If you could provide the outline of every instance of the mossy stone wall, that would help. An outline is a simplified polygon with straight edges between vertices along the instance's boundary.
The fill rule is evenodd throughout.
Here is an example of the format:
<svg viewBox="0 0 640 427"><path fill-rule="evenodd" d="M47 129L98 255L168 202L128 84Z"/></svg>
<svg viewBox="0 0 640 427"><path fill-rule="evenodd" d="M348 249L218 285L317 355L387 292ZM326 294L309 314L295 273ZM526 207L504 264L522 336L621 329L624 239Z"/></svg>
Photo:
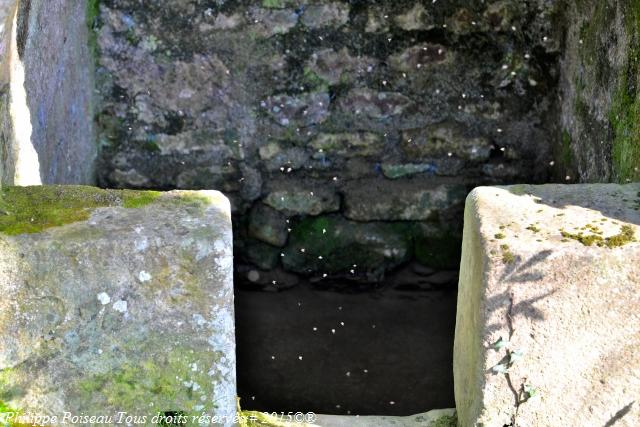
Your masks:
<svg viewBox="0 0 640 427"><path fill-rule="evenodd" d="M217 188L230 197L234 208L237 263L314 275L346 274L350 277L379 277L378 272L419 255L420 262L439 268L456 268L460 251L448 249L459 242L464 196L474 185L518 182L545 182L556 172L549 142L558 136L557 85L562 27L558 25L560 1L549 1L386 0L373 2L334 0L229 0L222 2L181 2L122 0L101 0L94 26L97 38L98 133L101 148L99 174L101 185L120 188ZM393 242L393 249L368 251L362 236ZM303 233L309 223L327 220L336 227L319 234ZM337 233L341 238L339 254L301 249L326 247ZM415 234L407 239L402 227L412 226Z"/></svg>
<svg viewBox="0 0 640 427"><path fill-rule="evenodd" d="M561 82L563 138L560 150L563 154L561 158L568 174L584 182L630 182L640 180L640 67L640 3L634 0L597 1L593 0L568 0L565 19L567 26L562 63L562 77Z"/></svg>

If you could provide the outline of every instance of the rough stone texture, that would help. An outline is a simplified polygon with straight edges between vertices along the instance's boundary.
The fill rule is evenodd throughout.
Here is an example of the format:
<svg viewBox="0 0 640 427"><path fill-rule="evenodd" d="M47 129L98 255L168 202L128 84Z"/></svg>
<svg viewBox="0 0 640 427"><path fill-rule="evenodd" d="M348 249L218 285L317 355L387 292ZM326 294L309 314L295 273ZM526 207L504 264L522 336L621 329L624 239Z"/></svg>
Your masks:
<svg viewBox="0 0 640 427"><path fill-rule="evenodd" d="M216 191L131 194L80 187L53 187L12 188L3 200L21 200L2 207L13 216L1 222L0 245L1 293L5 296L0 303L0 400L5 407L21 410L23 414L59 416L58 421L47 425L60 425L64 413L115 416L117 411L126 411L128 415L147 416L147 426L154 415L181 411L190 416L203 414L231 416L235 415L235 351L230 210L228 200ZM27 206L34 210L24 214L27 226L56 224L45 220L73 207L67 215L82 214L77 221L27 234L16 234L22 225L7 223Z"/></svg>
<svg viewBox="0 0 640 427"><path fill-rule="evenodd" d="M423 413L410 416L401 417L393 416L352 416L324 415L320 414L313 416L313 422L292 422L280 420L267 414L257 412L247 411L243 414L247 420L254 420L258 424L267 427L383 427L456 427L455 414L455 409L439 409Z"/></svg>
<svg viewBox="0 0 640 427"><path fill-rule="evenodd" d="M255 203L265 203L284 212L294 220L331 211L344 213L348 206L339 199L365 180L421 178L427 188L437 188L441 176L452 177L452 186L545 181L552 172L550 142L558 138L557 86L562 26L557 24L560 7L555 0L520 2L470 2L461 0L356 2L343 0L179 2L124 0L102 0L100 7L98 38L100 52L97 72L99 140L102 147L99 182L106 187L133 188L218 188L230 197L236 218L237 236L247 235L247 217ZM300 194L277 194L290 202L280 206L272 191L303 188L312 182L332 195L314 207ZM448 202L432 208L432 224L450 230L462 212L448 212ZM425 190L416 186L393 197L402 207L424 199ZM427 215L375 212L363 212L359 217L420 221ZM370 186L368 200L388 199L387 185ZM236 245L241 260L244 245Z"/></svg>
<svg viewBox="0 0 640 427"><path fill-rule="evenodd" d="M14 165L15 161L13 150L15 145L14 138L13 121L10 114L10 106L11 98L10 93L12 48L15 43L15 37L13 31L13 25L18 3L17 0L2 0L0 3L0 151L1 155L0 160L0 185L13 182Z"/></svg>
<svg viewBox="0 0 640 427"><path fill-rule="evenodd" d="M282 254L282 261L285 268L298 273L307 273L316 271L324 274L351 273L350 276L360 275L371 276L376 279L387 269L396 267L410 258L412 251L411 228L405 224L377 222L363 223L349 221L338 215L329 215L304 219L294 226L289 239L289 243Z"/></svg>
<svg viewBox="0 0 640 427"><path fill-rule="evenodd" d="M345 189L345 208L344 213L347 218L360 221L383 220L393 221L410 220L432 220L437 218L439 214L461 205L467 193L466 187L454 181L397 180L390 181L377 179L356 181L349 183Z"/></svg>
<svg viewBox="0 0 640 427"><path fill-rule="evenodd" d="M640 128L638 117L640 109L640 71L638 58L640 51L640 4L634 0L616 0L605 2L594 0L568 0L565 19L567 27L561 64L561 78L560 82L561 100L562 137L556 150L558 162L566 175L585 182L604 181L616 181L623 182L640 180Z"/></svg>
<svg viewBox="0 0 640 427"><path fill-rule="evenodd" d="M18 48L25 70L25 85L32 126L32 135L31 139L40 161L40 172L43 183L70 184L90 184L95 182L95 160L98 153L93 123L94 115L92 101L94 92L93 59L90 50L86 0L21 0L18 18Z"/></svg>
<svg viewBox="0 0 640 427"><path fill-rule="evenodd" d="M15 33L10 26L16 14L16 1L0 3L0 105L0 143L2 147L2 181L7 184L24 182L27 175L34 175L30 182L88 184L95 182L95 163L97 152L93 122L93 55L90 51L89 32L87 25L87 2L83 0L24 0L18 3ZM26 157L25 145L37 155L37 161ZM8 113L10 104L20 105L20 113ZM12 43L16 50L11 50Z"/></svg>
<svg viewBox="0 0 640 427"><path fill-rule="evenodd" d="M640 301L640 242L640 185L591 184L566 186L561 185L492 187L479 187L467 198L454 353L454 368L456 403L460 425L514 426L606 425L635 426L640 423L640 408L636 402L640 389L640 324L637 311Z"/></svg>
<svg viewBox="0 0 640 427"><path fill-rule="evenodd" d="M315 424L319 426L344 427L389 427L393 426L398 427L456 427L455 417L455 410L451 409L439 409L416 415L403 417L377 416L343 416L319 415Z"/></svg>

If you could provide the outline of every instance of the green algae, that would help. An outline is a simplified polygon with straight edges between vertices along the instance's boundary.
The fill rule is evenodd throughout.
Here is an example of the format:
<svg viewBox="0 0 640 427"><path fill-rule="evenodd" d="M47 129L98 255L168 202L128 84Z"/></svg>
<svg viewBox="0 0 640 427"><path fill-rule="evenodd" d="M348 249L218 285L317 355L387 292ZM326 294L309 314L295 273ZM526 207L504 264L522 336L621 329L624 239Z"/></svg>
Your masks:
<svg viewBox="0 0 640 427"><path fill-rule="evenodd" d="M640 2L630 1L624 7L625 26L631 40L629 46L625 65L621 71L618 88L614 94L609 118L614 132L612 148L612 155L613 167L619 182L636 181L640 179L640 92L639 88L640 60Z"/></svg>
<svg viewBox="0 0 640 427"><path fill-rule="evenodd" d="M59 226L88 219L93 209L101 207L116 206L122 206L126 208L140 208L153 202L160 196L161 192L153 192L126 190L106 190L85 186L31 186L29 187L5 187L1 189L0 204L0 233L11 235L40 232L48 228Z"/></svg>
<svg viewBox="0 0 640 427"><path fill-rule="evenodd" d="M86 23L88 31L88 44L90 52L95 63L97 64L99 52L97 29L99 24L99 14L100 16L99 6L100 0L87 0L86 7Z"/></svg>
<svg viewBox="0 0 640 427"><path fill-rule="evenodd" d="M446 415L441 417L434 421L432 425L429 427L455 427L459 424L458 423L457 415Z"/></svg>
<svg viewBox="0 0 640 427"><path fill-rule="evenodd" d="M628 225L622 225L620 233L609 237L603 237L601 232L595 227L590 225L583 227L584 231L580 231L576 233L568 232L564 230L560 230L561 234L565 239L569 239L577 241L586 246L594 246L611 248L617 248L636 241L634 229ZM585 231L590 230L590 234L585 233Z"/></svg>
<svg viewBox="0 0 640 427"><path fill-rule="evenodd" d="M541 229L535 225L533 224L527 227L526 228L526 229L531 231L535 233L537 233L541 231Z"/></svg>
<svg viewBox="0 0 640 427"><path fill-rule="evenodd" d="M266 8L278 9L283 8L286 6L285 1L283 0L263 0L262 2L262 6Z"/></svg>
<svg viewBox="0 0 640 427"><path fill-rule="evenodd" d="M421 264L436 269L449 269L456 268L460 261L462 244L460 236L450 233L445 233L435 236L415 237L414 252L416 260Z"/></svg>
<svg viewBox="0 0 640 427"><path fill-rule="evenodd" d="M102 406L116 408L120 411L143 414L149 403L153 403L151 411L161 413L179 413L185 415L190 421L187 425L198 425L191 422L193 416L199 416L204 413L211 413L215 410L213 384L214 378L209 376L208 369L216 363L219 356L209 351L168 351L164 354L158 353L159 347L150 351L149 358L132 363L126 362L107 372L90 375L78 381L74 387L82 405L89 410L99 410ZM172 341L158 337L157 341L149 341L170 345ZM143 349L138 349L143 354L149 354Z"/></svg>
<svg viewBox="0 0 640 427"><path fill-rule="evenodd" d="M510 264L514 262L515 262L515 256L511 251L508 245L504 244L500 246L502 254L502 260L504 264Z"/></svg>

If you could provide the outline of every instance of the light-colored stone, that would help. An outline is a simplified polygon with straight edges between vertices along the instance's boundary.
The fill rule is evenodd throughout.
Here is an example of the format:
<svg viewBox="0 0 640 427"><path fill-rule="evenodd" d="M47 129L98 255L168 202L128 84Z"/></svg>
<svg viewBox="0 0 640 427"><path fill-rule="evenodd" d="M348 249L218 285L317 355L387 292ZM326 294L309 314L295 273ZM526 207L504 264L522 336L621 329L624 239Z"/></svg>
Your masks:
<svg viewBox="0 0 640 427"><path fill-rule="evenodd" d="M117 412L147 417L146 425L156 425L151 418L159 413L182 411L189 416L205 414L231 417L229 422L208 425L232 425L235 412L235 352L232 265L232 242L229 201L216 191L153 193L93 189L89 187L14 187L2 189L4 215L0 219L0 291L4 297L0 301L0 399L7 407L22 411L23 416L47 415L59 417L45 425L61 425L65 411L75 415L113 416L113 420L98 424L116 425ZM95 424L81 421L77 425Z"/></svg>
<svg viewBox="0 0 640 427"><path fill-rule="evenodd" d="M385 119L390 117L399 115L415 105L413 101L408 97L398 92L377 92L370 89L360 88L362 89L354 89L338 102L342 111L346 113L366 116L378 119Z"/></svg>
<svg viewBox="0 0 640 427"><path fill-rule="evenodd" d="M416 3L413 7L402 14L397 16L394 21L401 28L406 31L423 30L428 30L434 28L435 24L432 18L422 4Z"/></svg>
<svg viewBox="0 0 640 427"><path fill-rule="evenodd" d="M297 215L301 214L318 215L324 212L334 212L340 210L340 199L337 193L328 186L322 185L317 182L310 182L287 181L283 180L270 183L267 194L263 201L267 205L288 215Z"/></svg>
<svg viewBox="0 0 640 427"><path fill-rule="evenodd" d="M293 9L269 9L255 8L250 11L253 26L252 27L258 34L264 37L269 37L278 34L282 34L286 33L298 23L298 16Z"/></svg>
<svg viewBox="0 0 640 427"><path fill-rule="evenodd" d="M494 426L511 425L515 427L556 426L640 426L640 406L636 403L640 390L640 318L640 244L634 236L640 236L640 185L592 184L494 187L479 187L468 196L465 214L464 238L459 288L454 358L455 393L460 426Z"/></svg>
<svg viewBox="0 0 640 427"><path fill-rule="evenodd" d="M340 26L348 23L350 7L346 4L335 2L334 3L322 4L314 4L307 6L302 16L302 22L308 27L314 29L329 26Z"/></svg>

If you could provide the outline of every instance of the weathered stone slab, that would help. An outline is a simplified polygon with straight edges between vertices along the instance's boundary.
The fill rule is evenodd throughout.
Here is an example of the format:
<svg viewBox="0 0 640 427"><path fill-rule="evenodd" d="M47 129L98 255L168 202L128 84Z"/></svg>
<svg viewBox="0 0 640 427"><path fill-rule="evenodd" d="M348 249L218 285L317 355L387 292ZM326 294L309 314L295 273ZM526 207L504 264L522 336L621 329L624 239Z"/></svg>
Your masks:
<svg viewBox="0 0 640 427"><path fill-rule="evenodd" d="M456 402L460 426L587 426L640 426L640 407L636 401L640 391L640 324L639 320L640 292L640 183L621 186L611 184L478 187L467 198L454 353L454 369Z"/></svg>
<svg viewBox="0 0 640 427"><path fill-rule="evenodd" d="M410 224L378 222L365 223L349 221L338 215L323 215L306 218L294 225L288 243L283 252L282 263L287 270L299 273L321 272L326 274L343 273L359 274L363 272L372 277L377 277L387 269L394 268L406 261L411 253L411 239L412 229Z"/></svg>
<svg viewBox="0 0 640 427"><path fill-rule="evenodd" d="M439 410L433 410L425 413L402 417L396 416L349 416L319 415L316 423L318 426L345 427L456 427L455 409L441 409Z"/></svg>
<svg viewBox="0 0 640 427"><path fill-rule="evenodd" d="M156 425L153 416L175 414L188 416L188 425L198 425L191 416L229 416L229 422L211 423L206 425L232 425L235 412L235 353L230 210L227 198L215 191L179 191L166 193L102 190L86 187L4 187L0 220L0 344L0 407L20 410L23 416L49 415L59 417L42 425L61 425L64 414L115 417L101 424L116 425L120 411L129 416L147 417L143 425ZM88 421L77 421L78 425L94 425Z"/></svg>
<svg viewBox="0 0 640 427"><path fill-rule="evenodd" d="M320 414L316 415L298 414L291 417L294 421L287 421L285 417L278 418L265 413L250 411L243 412L244 418L248 421L252 421L259 425L267 427L456 427L455 409L437 409L423 413L410 416L381 416L335 415L324 415Z"/></svg>
<svg viewBox="0 0 640 427"><path fill-rule="evenodd" d="M391 181L378 179L353 181L344 186L345 217L358 221L383 220L426 220L433 219L442 211L457 205L461 206L467 191L465 185L447 179L433 180L422 180L400 179Z"/></svg>

